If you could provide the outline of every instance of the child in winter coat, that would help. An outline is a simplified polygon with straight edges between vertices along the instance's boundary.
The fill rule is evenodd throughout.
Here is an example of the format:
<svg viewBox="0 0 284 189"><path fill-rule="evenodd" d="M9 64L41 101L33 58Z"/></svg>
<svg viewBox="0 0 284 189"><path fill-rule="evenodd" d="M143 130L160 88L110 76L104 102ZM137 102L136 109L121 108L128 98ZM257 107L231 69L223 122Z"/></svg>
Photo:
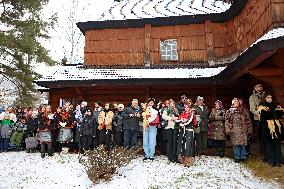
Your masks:
<svg viewBox="0 0 284 189"><path fill-rule="evenodd" d="M24 136L27 129L27 121L25 117L24 116L20 118L19 117L19 122L16 123L14 129L14 131L12 135L10 140L11 142L11 144L15 145L17 150L22 149L20 148L24 147Z"/></svg>
<svg viewBox="0 0 284 189"><path fill-rule="evenodd" d="M10 139L12 131L13 123L13 122L10 118L9 114L5 114L3 120L1 120L0 125L1 136L0 143L0 152L7 151L9 148Z"/></svg>
<svg viewBox="0 0 284 189"><path fill-rule="evenodd" d="M93 138L95 137L95 132L96 120L94 116L92 116L92 111L88 109L83 119L81 120L83 121L78 123L82 126L80 126L80 134L83 151L88 150L90 150L91 146L93 142Z"/></svg>

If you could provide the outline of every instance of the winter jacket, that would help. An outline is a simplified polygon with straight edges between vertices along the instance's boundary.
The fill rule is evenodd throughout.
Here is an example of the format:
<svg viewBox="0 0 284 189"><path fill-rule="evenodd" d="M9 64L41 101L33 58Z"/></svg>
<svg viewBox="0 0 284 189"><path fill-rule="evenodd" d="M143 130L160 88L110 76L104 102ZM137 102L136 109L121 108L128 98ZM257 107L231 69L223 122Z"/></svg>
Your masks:
<svg viewBox="0 0 284 189"><path fill-rule="evenodd" d="M101 130L101 129L112 130L112 122L114 114L112 111L101 111L98 117L98 129Z"/></svg>
<svg viewBox="0 0 284 189"><path fill-rule="evenodd" d="M27 119L27 130L28 136L33 136L36 132L38 128L38 122L39 122L38 118L34 118L30 117Z"/></svg>
<svg viewBox="0 0 284 189"><path fill-rule="evenodd" d="M139 120L140 118L136 116L130 117L130 114L135 114L135 112L137 112L141 114L141 112L140 108L136 108L136 109L131 106L126 108L125 109L123 115L124 125L124 129L127 130L133 130L138 131L139 129Z"/></svg>
<svg viewBox="0 0 284 189"><path fill-rule="evenodd" d="M113 130L116 131L123 131L123 119L122 115L123 113L121 110L120 112L116 112L114 115L113 120L112 124L113 122Z"/></svg>
<svg viewBox="0 0 284 189"><path fill-rule="evenodd" d="M210 114L209 118L211 125L211 139L214 140L226 140L227 138L225 131L225 117L226 111L224 109L220 110L217 110L213 109Z"/></svg>
<svg viewBox="0 0 284 189"><path fill-rule="evenodd" d="M93 116L85 115L83 119L82 120L80 130L80 135L83 136L95 136L95 128L97 124L96 125L96 121L94 117Z"/></svg>
<svg viewBox="0 0 284 189"><path fill-rule="evenodd" d="M261 93L257 93L254 89L253 92L253 93L250 97L249 99L250 113L251 111L254 117L254 120L259 120L259 116L258 107L261 102L264 98L265 94L265 92Z"/></svg>
<svg viewBox="0 0 284 189"><path fill-rule="evenodd" d="M174 127L176 122L175 120L179 117L175 117L178 116L173 112L174 111L170 108L167 107L163 109L162 114L162 119L167 121L167 127L166 125L165 129L174 129Z"/></svg>
<svg viewBox="0 0 284 189"><path fill-rule="evenodd" d="M54 114L54 126L55 128L59 128L59 122L61 122L62 118L61 114L56 112Z"/></svg>
<svg viewBox="0 0 284 189"><path fill-rule="evenodd" d="M230 137L232 145L247 145L248 135L252 133L252 125L250 117L248 111L243 108L229 108L231 109L227 110L225 117L225 131Z"/></svg>
<svg viewBox="0 0 284 189"><path fill-rule="evenodd" d="M96 107L94 111L93 112L93 117L94 117L96 121L98 121L98 117L100 113L101 112L105 110L101 107L97 108Z"/></svg>
<svg viewBox="0 0 284 189"><path fill-rule="evenodd" d="M284 128L280 120L282 117L284 113L284 109L283 108L281 109L277 108L271 104L267 103L263 103L265 104L260 104L259 108L258 106L258 110L260 113L260 120L259 125L262 129L263 133L263 136L262 136L264 140L273 141L280 141L284 139Z"/></svg>
<svg viewBox="0 0 284 189"><path fill-rule="evenodd" d="M209 109L205 104L203 107L203 111L196 103L194 106L195 111L196 109L196 114L200 116L201 121L199 127L200 127L200 131L208 131L209 115L210 114Z"/></svg>
<svg viewBox="0 0 284 189"><path fill-rule="evenodd" d="M176 107L178 111L179 115L180 114L184 111L184 103L182 101L178 101L180 102L176 103Z"/></svg>
<svg viewBox="0 0 284 189"><path fill-rule="evenodd" d="M10 137L12 133L13 122L14 123L12 120L2 120L0 126L1 126L0 131L1 129L1 138L10 138Z"/></svg>
<svg viewBox="0 0 284 189"><path fill-rule="evenodd" d="M177 121L180 129L182 130L187 129L194 129L199 123L197 119L196 114L192 111L190 112L184 112L180 115L179 116Z"/></svg>
<svg viewBox="0 0 284 189"><path fill-rule="evenodd" d="M47 115L40 113L38 116L38 131L49 131L54 129L55 127L54 123L53 114L49 113L51 114Z"/></svg>

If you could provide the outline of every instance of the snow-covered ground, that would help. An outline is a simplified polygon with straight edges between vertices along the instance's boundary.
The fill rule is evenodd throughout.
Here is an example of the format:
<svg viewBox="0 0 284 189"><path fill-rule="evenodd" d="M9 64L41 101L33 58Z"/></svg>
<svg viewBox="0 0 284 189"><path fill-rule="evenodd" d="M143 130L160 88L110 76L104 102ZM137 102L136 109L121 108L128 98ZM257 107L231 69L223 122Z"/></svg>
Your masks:
<svg viewBox="0 0 284 189"><path fill-rule="evenodd" d="M177 164L169 163L166 158L162 156L153 161L149 161L143 162L141 157L133 160L128 166L120 168L117 173L109 183L102 182L94 186L90 180L89 180L83 166L78 161L78 155L70 154L62 156L57 154L52 157L41 158L39 153L33 154L28 154L24 152L9 152L0 154L0 188L6 189L15 188L25 188L30 189L37 188L44 189L46 188L51 189L56 188L60 189L81 188L87 189L92 188L115 188L120 189L124 188L128 189L135 188L161 188L165 189L180 188L242 188L262 188L260 189L271 188L276 189L282 187L274 183L268 183L257 178L241 164L235 164L231 159L225 158L222 159L214 157L199 157L191 168L187 168Z"/></svg>

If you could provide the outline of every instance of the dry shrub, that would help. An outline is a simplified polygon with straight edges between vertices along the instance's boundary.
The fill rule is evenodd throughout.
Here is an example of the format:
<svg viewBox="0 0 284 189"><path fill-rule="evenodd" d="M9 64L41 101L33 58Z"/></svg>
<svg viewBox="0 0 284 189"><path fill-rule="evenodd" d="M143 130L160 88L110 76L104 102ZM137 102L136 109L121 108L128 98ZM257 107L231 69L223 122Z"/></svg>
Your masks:
<svg viewBox="0 0 284 189"><path fill-rule="evenodd" d="M101 147L98 147L98 148L92 151L87 152L85 157L82 162L86 167L87 174L89 178L92 182L96 183L102 180L105 181L109 181L118 168L122 166L125 166L130 163L131 159L135 155L135 151L131 150L127 150L122 148L113 148L112 150L108 151Z"/></svg>

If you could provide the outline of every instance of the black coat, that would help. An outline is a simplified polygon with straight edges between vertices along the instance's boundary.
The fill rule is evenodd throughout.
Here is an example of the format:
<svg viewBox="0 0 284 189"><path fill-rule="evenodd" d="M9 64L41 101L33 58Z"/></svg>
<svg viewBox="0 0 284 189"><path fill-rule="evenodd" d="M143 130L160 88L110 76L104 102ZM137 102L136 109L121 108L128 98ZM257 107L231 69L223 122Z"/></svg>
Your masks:
<svg viewBox="0 0 284 189"><path fill-rule="evenodd" d="M95 118L91 115L92 116L85 115L83 119L82 120L81 126L80 129L80 135L83 136L95 136L96 132L95 134L95 129L97 126Z"/></svg>
<svg viewBox="0 0 284 189"><path fill-rule="evenodd" d="M113 131L122 131L123 129L123 113L122 111L120 112L116 112L113 118L113 123L112 121L113 125Z"/></svg>
<svg viewBox="0 0 284 189"><path fill-rule="evenodd" d="M182 101L178 101L180 102L176 103L176 107L178 111L178 112L180 115L183 111L184 113L184 103Z"/></svg>
<svg viewBox="0 0 284 189"><path fill-rule="evenodd" d="M138 108L136 109L131 106L125 109L123 115L122 113L124 124L124 130L133 130L138 131L139 129L139 122L140 118L135 116L131 117L130 114L135 114L136 112L140 113L141 116L141 111L140 107L138 110Z"/></svg>
<svg viewBox="0 0 284 189"><path fill-rule="evenodd" d="M263 103L265 104L260 104L259 108L261 109L261 107L265 107L268 109L264 110L265 109L260 110L260 123L259 121L260 126L262 129L262 136L264 140L275 141L280 141L284 139L284 128L280 121L284 113L284 111L276 109L276 107L267 103ZM273 134L272 135L268 126L268 121L272 121L274 123L275 127L275 133ZM280 129L277 125L277 121L280 125Z"/></svg>
<svg viewBox="0 0 284 189"><path fill-rule="evenodd" d="M38 118L33 118L29 117L27 120L27 132L28 136L32 136L33 135L37 132L38 126Z"/></svg>
<svg viewBox="0 0 284 189"><path fill-rule="evenodd" d="M196 114L199 115L201 120L200 125L200 131L208 131L209 115L210 115L209 108L205 105L203 106L203 110L196 104L195 103L194 107L196 110Z"/></svg>
<svg viewBox="0 0 284 189"><path fill-rule="evenodd" d="M39 130L49 131L54 129L55 127L54 120L52 119L50 119L41 113L38 116L38 130L41 131Z"/></svg>

